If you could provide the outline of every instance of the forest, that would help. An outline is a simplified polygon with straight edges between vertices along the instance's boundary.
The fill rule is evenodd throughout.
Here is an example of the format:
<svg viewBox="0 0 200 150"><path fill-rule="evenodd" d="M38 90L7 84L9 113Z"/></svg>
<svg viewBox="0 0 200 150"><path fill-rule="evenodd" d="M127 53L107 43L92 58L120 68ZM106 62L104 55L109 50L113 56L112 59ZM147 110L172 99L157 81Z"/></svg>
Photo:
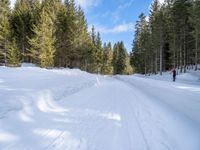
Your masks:
<svg viewBox="0 0 200 150"><path fill-rule="evenodd" d="M154 0L152 3L149 14L149 16L145 16L142 12L135 26L135 36L133 42L133 46L131 54L131 65L134 66L136 72L144 74L155 74L159 73L161 76L163 71L167 71L175 67L181 73L185 72L189 69L199 70L198 66L200 59L200 0L167 0L161 5L158 0Z"/></svg>
<svg viewBox="0 0 200 150"><path fill-rule="evenodd" d="M110 42L106 43L102 43L101 37L100 33L96 31L94 25L90 32L88 29L87 21L81 7L76 5L74 0L65 0L64 2L61 0L17 0L15 4L14 8L10 8L10 0L1 0L0 3L0 64L12 67L19 67L23 62L34 63L41 67L50 69L54 67L59 68L76 68L93 73L108 74L131 74L133 70L130 64L130 60L129 55L122 41L118 42L112 46Z"/></svg>
<svg viewBox="0 0 200 150"><path fill-rule="evenodd" d="M138 20L135 25L132 47L132 52L128 53L122 41L118 42L112 46L111 42L105 43L102 42L100 33L93 27L89 32L87 21L84 12L81 7L76 5L74 0L44 0L17 0L13 9L10 9L10 0L0 0L0 64L12 67L18 67L24 62L34 63L43 68L76 68L93 73L108 74L131 74L134 72L144 74L160 74L173 68L177 68L182 73L189 69L198 69L200 50L200 0L167 0L162 4L157 0L153 0L148 16L141 12Z"/></svg>

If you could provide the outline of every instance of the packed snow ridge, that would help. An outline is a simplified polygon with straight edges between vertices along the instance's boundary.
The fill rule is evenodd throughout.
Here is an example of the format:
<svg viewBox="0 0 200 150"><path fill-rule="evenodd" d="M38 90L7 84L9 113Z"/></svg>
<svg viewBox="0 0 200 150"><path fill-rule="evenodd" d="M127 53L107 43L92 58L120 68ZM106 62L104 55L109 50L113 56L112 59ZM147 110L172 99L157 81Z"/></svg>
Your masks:
<svg viewBox="0 0 200 150"><path fill-rule="evenodd" d="M0 149L3 150L200 150L200 72L190 71L185 74L178 75L177 82L172 82L170 73L165 73L162 77L158 76L145 77L141 75L121 76L108 76L94 75L75 69L54 69L50 70L38 68L33 65L25 64L20 68L14 68L0 67Z"/></svg>

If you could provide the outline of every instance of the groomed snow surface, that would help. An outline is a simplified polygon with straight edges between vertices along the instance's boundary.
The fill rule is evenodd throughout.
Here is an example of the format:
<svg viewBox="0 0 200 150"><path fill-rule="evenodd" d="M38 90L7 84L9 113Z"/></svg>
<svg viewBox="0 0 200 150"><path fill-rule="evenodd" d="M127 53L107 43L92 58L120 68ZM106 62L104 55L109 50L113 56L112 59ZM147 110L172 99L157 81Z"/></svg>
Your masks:
<svg viewBox="0 0 200 150"><path fill-rule="evenodd" d="M0 67L0 150L200 150L200 72L191 71L188 73L179 75L176 83L172 82L171 75L167 73L162 76L155 76L145 77L140 75L124 76L115 76L111 77L107 76L94 75L75 69L58 69L48 70L39 68L25 64L20 68L14 68Z"/></svg>

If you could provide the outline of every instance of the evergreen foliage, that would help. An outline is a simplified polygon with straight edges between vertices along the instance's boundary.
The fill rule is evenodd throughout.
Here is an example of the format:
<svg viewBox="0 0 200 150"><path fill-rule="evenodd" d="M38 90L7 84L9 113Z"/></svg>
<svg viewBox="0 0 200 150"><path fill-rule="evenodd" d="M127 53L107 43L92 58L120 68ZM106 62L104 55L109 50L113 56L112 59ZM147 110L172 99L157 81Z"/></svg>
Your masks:
<svg viewBox="0 0 200 150"><path fill-rule="evenodd" d="M130 64L129 57L122 41L114 45L113 60L114 74L128 74L132 73L132 70L129 64Z"/></svg>
<svg viewBox="0 0 200 150"><path fill-rule="evenodd" d="M195 64L196 71L197 69L197 65L199 62L199 35L200 25L199 19L200 13L199 1L193 0L167 0L161 5L158 0L154 0L152 3L149 16L148 22L145 15L143 14L140 15L138 20L135 26L135 36L133 42L133 46L131 54L131 64L135 69L136 72L146 74L154 73L156 74L159 72L161 76L163 71L170 70L170 68L176 68L180 70L180 72L186 72L186 69Z"/></svg>
<svg viewBox="0 0 200 150"><path fill-rule="evenodd" d="M11 67L19 67L21 63L20 58L20 52L16 44L16 42L17 41L13 40L10 46L7 54L7 60L8 58L7 63L7 65Z"/></svg>
<svg viewBox="0 0 200 150"><path fill-rule="evenodd" d="M5 63L9 55L9 66L19 66L21 62L29 62L34 63L43 68L61 67L78 68L93 73L110 74L128 74L132 73L132 68L130 65L130 60L129 55L126 51L123 42L117 42L117 56L113 52L111 43L102 44L101 34L93 26L91 32L88 31L88 27L84 12L81 7L76 5L74 0L21 0L17 0L12 11L10 10L9 5L10 4L9 0L0 0L0 55L1 63Z"/></svg>
<svg viewBox="0 0 200 150"><path fill-rule="evenodd" d="M7 57L7 53L9 44L10 36L10 24L9 20L10 16L10 10L9 6L10 4L9 0L1 0L0 3L0 63L5 63L6 65Z"/></svg>
<svg viewBox="0 0 200 150"><path fill-rule="evenodd" d="M28 41L31 47L30 49L31 55L34 59L35 62L39 64L40 67L48 68L54 66L54 56L55 50L54 43L55 45L54 30L54 24L53 19L51 15L49 15L48 9L45 8L50 6L50 3L48 3L45 1L46 2L44 5L40 14L40 19L38 24L34 26L33 32L35 33L34 37Z"/></svg>
<svg viewBox="0 0 200 150"><path fill-rule="evenodd" d="M17 40L16 41L18 48L21 51L22 55L22 60L23 62L28 61L30 61L30 58L25 56L29 53L28 52L29 47L28 38L34 33L32 32L33 26L32 20L33 20L32 10L30 6L30 2L32 1L24 0L16 0L15 6L11 16L11 21L12 37Z"/></svg>
<svg viewBox="0 0 200 150"><path fill-rule="evenodd" d="M112 64L113 54L112 47L111 43L106 44L105 42L104 44L103 49L103 53L102 68L102 74L112 74L113 72L113 68Z"/></svg>

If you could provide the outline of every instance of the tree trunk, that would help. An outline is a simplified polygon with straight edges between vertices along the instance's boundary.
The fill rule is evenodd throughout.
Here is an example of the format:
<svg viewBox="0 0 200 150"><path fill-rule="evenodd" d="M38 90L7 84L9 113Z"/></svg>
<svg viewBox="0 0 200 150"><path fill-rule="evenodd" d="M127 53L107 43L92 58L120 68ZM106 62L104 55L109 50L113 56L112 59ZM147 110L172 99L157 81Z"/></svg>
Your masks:
<svg viewBox="0 0 200 150"><path fill-rule="evenodd" d="M23 31L22 35L23 33L22 42L22 53L23 51L22 56L22 62L26 61L25 60L25 55L24 57L25 53L25 48L24 41L25 43L25 38L24 33L25 35L25 28L23 24Z"/></svg>
<svg viewBox="0 0 200 150"><path fill-rule="evenodd" d="M195 46L196 44L195 48L196 46L195 51L195 71L197 71L198 67L197 69L198 61L198 33L196 33L196 41Z"/></svg>
<svg viewBox="0 0 200 150"><path fill-rule="evenodd" d="M173 66L175 69L176 65L176 50L175 45L176 47L175 38L174 36L173 43L173 60L174 58L173 62Z"/></svg>
<svg viewBox="0 0 200 150"><path fill-rule="evenodd" d="M187 29L184 29L184 44L183 42L184 46L183 44L184 48L184 73L186 73L186 31L185 30Z"/></svg>
<svg viewBox="0 0 200 150"><path fill-rule="evenodd" d="M153 73L154 68L153 63L154 65L153 60L153 56L151 59L151 73Z"/></svg>
<svg viewBox="0 0 200 150"><path fill-rule="evenodd" d="M158 51L156 50L155 63L155 74L157 74L158 70L158 64L157 60L158 56Z"/></svg>
<svg viewBox="0 0 200 150"><path fill-rule="evenodd" d="M179 63L180 67L180 73L182 73L182 58L183 60L182 55L182 39L180 34L180 46L179 44L180 48L179 46L180 52L179 51L180 55L179 53L180 57L179 60L180 58L180 65Z"/></svg>
<svg viewBox="0 0 200 150"><path fill-rule="evenodd" d="M5 55L4 53L4 57L5 67L7 64L7 46L8 40L6 40L4 47L4 51Z"/></svg>
<svg viewBox="0 0 200 150"><path fill-rule="evenodd" d="M146 57L145 59L145 76L147 75L147 66L146 65L147 65L146 61Z"/></svg>
<svg viewBox="0 0 200 150"><path fill-rule="evenodd" d="M162 75L162 64L163 58L162 60L163 54L163 44L162 33L160 33L160 75ZM162 32L162 31L161 30L161 32Z"/></svg>

